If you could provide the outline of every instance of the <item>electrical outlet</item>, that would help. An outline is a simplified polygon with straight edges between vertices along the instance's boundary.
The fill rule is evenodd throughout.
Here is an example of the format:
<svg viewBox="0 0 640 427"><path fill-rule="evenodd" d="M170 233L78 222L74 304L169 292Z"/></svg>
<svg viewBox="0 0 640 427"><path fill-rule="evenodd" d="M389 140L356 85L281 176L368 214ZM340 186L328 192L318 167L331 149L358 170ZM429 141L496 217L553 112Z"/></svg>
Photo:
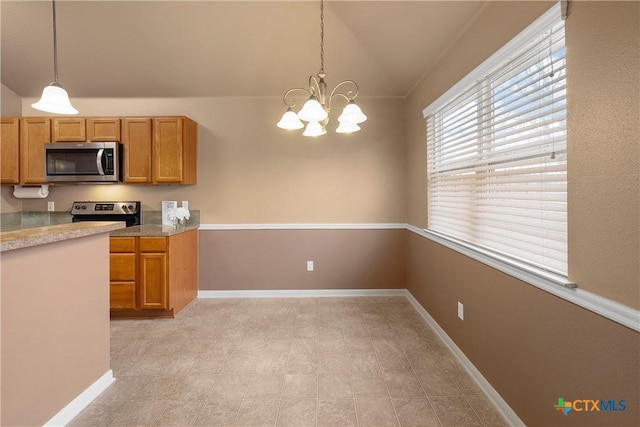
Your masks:
<svg viewBox="0 0 640 427"><path fill-rule="evenodd" d="M462 303L460 302L458 302L457 305L458 317L462 320L464 320L464 308Z"/></svg>
<svg viewBox="0 0 640 427"><path fill-rule="evenodd" d="M54 201L48 201L47 204L47 209L50 213L51 212L55 210L55 206Z"/></svg>
<svg viewBox="0 0 640 427"><path fill-rule="evenodd" d="M307 261L307 271L310 272L314 271L314 261Z"/></svg>

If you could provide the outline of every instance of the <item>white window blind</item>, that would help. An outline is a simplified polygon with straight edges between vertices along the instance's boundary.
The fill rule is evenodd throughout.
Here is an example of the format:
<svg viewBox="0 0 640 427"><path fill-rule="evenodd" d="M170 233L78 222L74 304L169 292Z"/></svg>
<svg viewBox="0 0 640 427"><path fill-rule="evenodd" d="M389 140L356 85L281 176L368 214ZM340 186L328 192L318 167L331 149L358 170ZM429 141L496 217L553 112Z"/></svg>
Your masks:
<svg viewBox="0 0 640 427"><path fill-rule="evenodd" d="M565 276L567 272L566 104L564 25L556 6L425 110L427 132L429 229Z"/></svg>

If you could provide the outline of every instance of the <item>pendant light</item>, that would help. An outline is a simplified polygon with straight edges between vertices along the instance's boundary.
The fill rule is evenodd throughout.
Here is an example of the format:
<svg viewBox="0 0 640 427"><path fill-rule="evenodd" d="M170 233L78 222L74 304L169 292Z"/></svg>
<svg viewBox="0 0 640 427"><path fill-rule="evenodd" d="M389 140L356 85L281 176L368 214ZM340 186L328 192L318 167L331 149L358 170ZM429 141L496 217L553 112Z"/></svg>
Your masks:
<svg viewBox="0 0 640 427"><path fill-rule="evenodd" d="M54 81L44 88L42 95L39 101L32 104L32 107L38 110L51 113L60 114L76 114L80 113L71 104L67 92L59 85L58 80L57 44L56 21L56 11L55 0L52 0L53 32L53 45L54 67Z"/></svg>
<svg viewBox="0 0 640 427"><path fill-rule="evenodd" d="M331 102L334 97L341 97L348 103L338 119L339 125L335 132L340 133L352 133L362 129L357 125L368 119L354 101L358 94L358 85L352 80L346 80L338 83L330 93L328 92L324 69L324 1L320 0L320 70L316 76L310 76L308 88L293 88L288 90L283 97L284 103L287 109L282 118L276 125L280 128L290 130L300 129L305 126L302 121L308 122L303 135L315 137L326 134L326 125L328 125ZM309 97L297 115L293 110L296 101L287 97L295 91L302 91ZM337 90L344 86L351 86L351 90L341 93Z"/></svg>

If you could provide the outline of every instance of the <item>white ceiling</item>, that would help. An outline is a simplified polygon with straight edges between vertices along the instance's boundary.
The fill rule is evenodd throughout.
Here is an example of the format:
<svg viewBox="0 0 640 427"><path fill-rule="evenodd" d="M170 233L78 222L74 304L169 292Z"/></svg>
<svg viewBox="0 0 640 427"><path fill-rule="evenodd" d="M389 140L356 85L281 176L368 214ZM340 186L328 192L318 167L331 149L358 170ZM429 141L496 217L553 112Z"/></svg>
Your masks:
<svg viewBox="0 0 640 427"><path fill-rule="evenodd" d="M280 96L292 86L305 86L309 75L317 73L320 65L319 1L57 1L59 82L74 97L181 97L204 96ZM326 1L325 6L325 69L329 86L345 79L358 81L361 96L405 96L486 5L486 1ZM1 24L1 82L23 97L38 97L46 84L53 80L52 15L51 2L2 0L0 4Z"/></svg>

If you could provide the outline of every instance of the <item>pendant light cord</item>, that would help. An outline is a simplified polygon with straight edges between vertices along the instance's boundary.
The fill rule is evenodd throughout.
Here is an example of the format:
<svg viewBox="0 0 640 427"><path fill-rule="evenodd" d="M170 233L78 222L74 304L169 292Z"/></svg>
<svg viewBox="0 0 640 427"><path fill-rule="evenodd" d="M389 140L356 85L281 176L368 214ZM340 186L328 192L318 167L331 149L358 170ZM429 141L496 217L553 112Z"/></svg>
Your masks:
<svg viewBox="0 0 640 427"><path fill-rule="evenodd" d="M321 65L320 69L319 74L324 74L324 18L324 7L323 0L321 0L320 3L320 53Z"/></svg>
<svg viewBox="0 0 640 427"><path fill-rule="evenodd" d="M56 11L55 0L52 0L52 4L53 28L53 43L54 65L54 82L58 84L58 73L57 50L57 45L56 22Z"/></svg>

